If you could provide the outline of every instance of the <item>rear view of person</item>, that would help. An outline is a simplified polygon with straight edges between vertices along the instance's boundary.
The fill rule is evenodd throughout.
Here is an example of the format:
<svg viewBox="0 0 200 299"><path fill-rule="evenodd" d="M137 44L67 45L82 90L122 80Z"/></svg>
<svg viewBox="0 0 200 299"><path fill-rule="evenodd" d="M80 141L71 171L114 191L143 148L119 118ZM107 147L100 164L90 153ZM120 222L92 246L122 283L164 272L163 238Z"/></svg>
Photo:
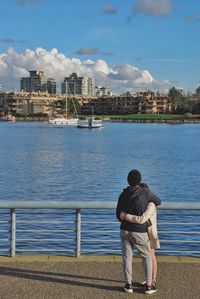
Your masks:
<svg viewBox="0 0 200 299"><path fill-rule="evenodd" d="M122 248L123 265L123 269L125 280L125 284L124 288L125 292L129 293L133 293L132 284L132 263L133 249L136 248L139 252L143 260L144 267L145 271L145 275L147 278L147 284L145 292L147 294L152 294L157 291L156 286L152 285L152 265L150 245L149 237L147 233L147 223L142 224L134 223L125 220L121 220L120 216L121 212L138 216L141 216L145 211L149 202L153 202L157 206L161 203L159 198L154 194L148 190L143 188L140 186L141 180L141 173L137 170L133 170L129 172L127 179L129 186L123 190L119 197L116 210L116 215L118 219L121 223L120 229L120 233Z"/></svg>
<svg viewBox="0 0 200 299"><path fill-rule="evenodd" d="M125 220L131 222L142 224L143 224L148 221L148 233L150 241L151 250L152 268L152 284L153 286L157 286L157 262L156 257L155 250L160 248L160 243L158 238L157 225L157 209L154 203L150 202L147 207L147 208L144 213L140 216L133 215L122 212L120 215L121 220ZM148 186L145 184L141 184L139 185L143 188L147 188L148 190ZM146 279L145 283L147 281L147 277Z"/></svg>

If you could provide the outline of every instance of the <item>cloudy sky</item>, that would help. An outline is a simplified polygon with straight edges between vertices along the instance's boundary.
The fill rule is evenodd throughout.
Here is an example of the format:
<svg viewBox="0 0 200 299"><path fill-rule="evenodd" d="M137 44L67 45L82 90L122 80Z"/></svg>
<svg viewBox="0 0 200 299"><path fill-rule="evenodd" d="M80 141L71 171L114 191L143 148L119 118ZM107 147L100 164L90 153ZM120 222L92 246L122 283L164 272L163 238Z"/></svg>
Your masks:
<svg viewBox="0 0 200 299"><path fill-rule="evenodd" d="M46 76L56 78L59 87L61 81L72 72L76 72L80 75L94 76L97 85L103 85L119 93L128 90L132 91L147 88L166 91L172 86L180 87L193 92L200 83L200 0L194 0L60 0L0 0L0 6L1 15L0 20L0 81L3 89L19 89L19 77L28 76L28 70L44 70Z"/></svg>

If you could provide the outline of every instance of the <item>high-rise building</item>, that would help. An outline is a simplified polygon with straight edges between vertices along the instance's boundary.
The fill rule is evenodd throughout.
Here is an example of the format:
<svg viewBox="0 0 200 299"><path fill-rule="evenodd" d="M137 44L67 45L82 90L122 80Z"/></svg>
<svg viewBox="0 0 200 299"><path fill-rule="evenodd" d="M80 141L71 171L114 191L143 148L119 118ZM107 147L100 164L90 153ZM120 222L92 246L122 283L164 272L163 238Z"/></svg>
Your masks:
<svg viewBox="0 0 200 299"><path fill-rule="evenodd" d="M56 94L56 82L54 78L48 78L47 81L47 92L50 94Z"/></svg>
<svg viewBox="0 0 200 299"><path fill-rule="evenodd" d="M199 95L200 95L200 88L199 86L196 90L196 94Z"/></svg>
<svg viewBox="0 0 200 299"><path fill-rule="evenodd" d="M25 77L21 78L20 83L20 91L29 92L41 92L52 91L48 93L56 93L56 83L54 79L52 78L46 79L43 71L39 71L35 70L33 71L29 71L30 75L30 77Z"/></svg>
<svg viewBox="0 0 200 299"><path fill-rule="evenodd" d="M61 84L61 93L64 94L76 95L87 96L94 96L94 79L91 77L77 77L79 76L75 73L72 73L69 77L65 77L64 81Z"/></svg>
<svg viewBox="0 0 200 299"><path fill-rule="evenodd" d="M31 82L29 77L24 77L20 79L20 91L29 91L27 92L31 91Z"/></svg>

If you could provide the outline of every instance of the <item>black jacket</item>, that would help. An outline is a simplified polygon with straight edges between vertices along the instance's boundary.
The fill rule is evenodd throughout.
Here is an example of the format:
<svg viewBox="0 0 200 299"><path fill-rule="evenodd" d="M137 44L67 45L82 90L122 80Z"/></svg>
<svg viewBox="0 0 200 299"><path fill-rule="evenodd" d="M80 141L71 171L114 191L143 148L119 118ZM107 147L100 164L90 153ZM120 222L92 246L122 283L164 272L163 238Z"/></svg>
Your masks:
<svg viewBox="0 0 200 299"><path fill-rule="evenodd" d="M156 205L160 205L161 203L160 199L154 194L145 188L140 187L142 186L136 185L138 186L130 186L123 190L123 191L119 197L116 210L116 215L118 219L121 223L120 229L129 231L140 232L146 232L147 230L147 223L142 224L132 223L131 223L127 221L121 221L120 217L120 213L123 212L128 213L134 215L141 216L145 211L149 202L153 202Z"/></svg>

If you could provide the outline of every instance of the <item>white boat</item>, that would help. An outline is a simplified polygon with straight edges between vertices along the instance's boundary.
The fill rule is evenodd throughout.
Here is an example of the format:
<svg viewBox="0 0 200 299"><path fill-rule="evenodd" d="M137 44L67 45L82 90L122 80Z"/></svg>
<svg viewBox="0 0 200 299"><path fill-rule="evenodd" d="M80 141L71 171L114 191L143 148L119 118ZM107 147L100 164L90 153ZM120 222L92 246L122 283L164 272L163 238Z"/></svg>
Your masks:
<svg viewBox="0 0 200 299"><path fill-rule="evenodd" d="M95 128L99 128L103 127L103 125L102 120L95 119L95 117L93 116L91 117L89 117L85 119L79 119L78 122L77 127L80 128L88 128L90 129Z"/></svg>
<svg viewBox="0 0 200 299"><path fill-rule="evenodd" d="M77 118L68 118L68 112L67 99L67 95L66 97L66 117L62 116L55 116L57 117L50 116L48 122L51 125L72 125L76 126L78 123L78 115L75 105L72 98L72 101L76 115L77 115Z"/></svg>
<svg viewBox="0 0 200 299"><path fill-rule="evenodd" d="M61 117L57 117L55 118L49 118L48 123L52 125L77 125L78 123L78 118L71 118Z"/></svg>
<svg viewBox="0 0 200 299"><path fill-rule="evenodd" d="M12 122L16 122L16 120L15 116L14 116L10 114L3 116L0 118L0 121Z"/></svg>

